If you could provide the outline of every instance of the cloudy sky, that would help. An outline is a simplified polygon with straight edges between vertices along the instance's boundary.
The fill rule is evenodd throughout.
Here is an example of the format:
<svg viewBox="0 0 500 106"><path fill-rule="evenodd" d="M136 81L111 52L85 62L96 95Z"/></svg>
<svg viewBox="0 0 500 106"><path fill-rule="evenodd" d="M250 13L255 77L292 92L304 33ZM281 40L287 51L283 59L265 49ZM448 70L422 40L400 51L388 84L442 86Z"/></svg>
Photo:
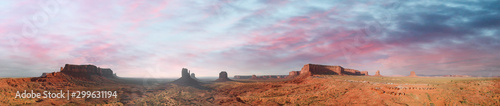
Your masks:
<svg viewBox="0 0 500 106"><path fill-rule="evenodd" d="M186 0L107 0L103 1L81 0L63 2L63 0L5 0L0 2L0 77L28 77L39 76L43 72L54 72L66 64L92 64L102 67L112 68L121 77L179 77L181 68L186 67L199 76L217 76L219 71L227 71L230 76L238 75L288 74L289 71L300 70L303 65L309 63L335 65L366 71L373 75L379 69L383 75L408 75L411 70L421 75L443 75L452 74L463 75L500 76L500 2L496 0L466 1L375 1L293 0L289 1L281 0L223 0L219 1L209 0L190 1Z"/></svg>

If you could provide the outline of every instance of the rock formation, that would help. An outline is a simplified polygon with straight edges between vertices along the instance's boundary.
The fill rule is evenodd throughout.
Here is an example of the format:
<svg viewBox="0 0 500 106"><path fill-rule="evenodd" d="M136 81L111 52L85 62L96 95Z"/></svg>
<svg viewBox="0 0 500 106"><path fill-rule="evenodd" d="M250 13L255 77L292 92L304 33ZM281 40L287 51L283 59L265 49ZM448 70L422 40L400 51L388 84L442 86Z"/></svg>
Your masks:
<svg viewBox="0 0 500 106"><path fill-rule="evenodd" d="M360 71L354 69L350 69L344 68L344 73L343 71L344 75L361 75Z"/></svg>
<svg viewBox="0 0 500 106"><path fill-rule="evenodd" d="M292 71L290 73L289 71L289 75L285 78L292 78L300 75L300 71Z"/></svg>
<svg viewBox="0 0 500 106"><path fill-rule="evenodd" d="M102 77L103 76L109 78L114 78L115 76L115 75L111 69L107 68L101 68Z"/></svg>
<svg viewBox="0 0 500 106"><path fill-rule="evenodd" d="M74 65L66 64L62 71L61 72L68 75L78 77L90 77L90 75L101 75L101 71L99 71L99 70L96 66L92 65Z"/></svg>
<svg viewBox="0 0 500 106"><path fill-rule="evenodd" d="M44 73L39 77L35 77L31 78L31 81L36 82L48 82L62 84L62 82L68 82L67 76L68 78L68 76L60 72L53 72L51 73Z"/></svg>
<svg viewBox="0 0 500 106"><path fill-rule="evenodd" d="M196 78L195 75L195 73L191 73L190 77L192 78Z"/></svg>
<svg viewBox="0 0 500 106"><path fill-rule="evenodd" d="M232 80L228 78L228 75L226 71L221 71L219 74L219 78L216 80L214 81L219 82L232 81Z"/></svg>
<svg viewBox="0 0 500 106"><path fill-rule="evenodd" d="M360 73L362 72L354 69L350 69L344 68L340 66L333 66L314 64L307 64L301 69L300 74L300 75L304 75L308 76L315 75L365 75Z"/></svg>
<svg viewBox="0 0 500 106"><path fill-rule="evenodd" d="M196 81L201 81L195 77L195 73L191 73L190 77L193 79L198 80Z"/></svg>
<svg viewBox="0 0 500 106"><path fill-rule="evenodd" d="M253 75L252 74L251 79L257 79L259 78L255 75Z"/></svg>
<svg viewBox="0 0 500 106"><path fill-rule="evenodd" d="M79 65L65 64L65 66L60 68L60 72L44 73L39 77L37 77L31 78L32 81L39 82L51 82L55 83L60 82L66 82L70 80L90 81L99 82L113 82L113 80L108 80L113 78L117 78L116 73L113 73L112 69L106 68L100 68L94 65Z"/></svg>
<svg viewBox="0 0 500 106"><path fill-rule="evenodd" d="M380 72L381 71L377 70L374 76L381 76L380 73Z"/></svg>
<svg viewBox="0 0 500 106"><path fill-rule="evenodd" d="M100 76L108 78L115 78L116 76L111 69L107 68L100 68L94 65L76 65L66 64L64 68L61 68L61 73L74 77L78 79L93 79L90 77L95 76Z"/></svg>
<svg viewBox="0 0 500 106"><path fill-rule="evenodd" d="M417 76L414 71L411 71L409 77L417 77Z"/></svg>
<svg viewBox="0 0 500 106"><path fill-rule="evenodd" d="M174 84L186 86L200 86L199 84L201 83L191 77L190 74L191 73L187 70L189 69L183 68L181 72L181 78L178 79L173 82Z"/></svg>
<svg viewBox="0 0 500 106"><path fill-rule="evenodd" d="M39 77L42 78L49 78L57 76L57 73L55 72L51 73L41 73L43 74Z"/></svg>
<svg viewBox="0 0 500 106"><path fill-rule="evenodd" d="M361 74L365 76L369 76L368 71L361 71Z"/></svg>

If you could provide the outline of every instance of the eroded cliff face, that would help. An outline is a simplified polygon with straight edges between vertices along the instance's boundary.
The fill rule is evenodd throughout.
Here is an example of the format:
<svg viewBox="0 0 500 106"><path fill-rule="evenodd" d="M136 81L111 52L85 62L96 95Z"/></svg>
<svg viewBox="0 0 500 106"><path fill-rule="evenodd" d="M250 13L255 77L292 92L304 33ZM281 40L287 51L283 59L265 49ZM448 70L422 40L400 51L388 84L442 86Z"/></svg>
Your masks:
<svg viewBox="0 0 500 106"><path fill-rule="evenodd" d="M292 78L300 75L300 71L292 71L290 73L289 71L289 75L285 78Z"/></svg>
<svg viewBox="0 0 500 106"><path fill-rule="evenodd" d="M308 76L313 75L367 75L367 72L366 74L362 74L360 71L353 69L344 68L340 66L318 65L320 64L307 64L306 63L300 72L300 75L304 75Z"/></svg>
<svg viewBox="0 0 500 106"><path fill-rule="evenodd" d="M114 78L115 76L112 70L108 68L101 68L101 73L103 74L100 74L104 77L110 78Z"/></svg>
<svg viewBox="0 0 500 106"><path fill-rule="evenodd" d="M342 72L344 69L340 66L330 66L324 65L310 64L306 64L301 70L301 75L340 75L344 74Z"/></svg>
<svg viewBox="0 0 500 106"><path fill-rule="evenodd" d="M344 74L349 75L362 75L360 71L353 69L349 69L345 68L343 72Z"/></svg>
<svg viewBox="0 0 500 106"><path fill-rule="evenodd" d="M218 82L231 81L232 81L232 80L228 78L228 75L226 71L221 71L219 74L219 78L216 80L214 81Z"/></svg>
<svg viewBox="0 0 500 106"><path fill-rule="evenodd" d="M201 83L191 77L190 72L187 68L183 68L181 72L181 78L178 79L173 82L174 84L188 86L200 86L199 84Z"/></svg>
<svg viewBox="0 0 500 106"><path fill-rule="evenodd" d="M92 79L93 76L99 77L114 78L116 77L116 73L115 75L112 70L108 68L100 68L94 65L78 65L66 64L64 68L61 69L61 73L74 77L78 79Z"/></svg>
<svg viewBox="0 0 500 106"><path fill-rule="evenodd" d="M369 76L368 71L361 71L361 74L365 76Z"/></svg>

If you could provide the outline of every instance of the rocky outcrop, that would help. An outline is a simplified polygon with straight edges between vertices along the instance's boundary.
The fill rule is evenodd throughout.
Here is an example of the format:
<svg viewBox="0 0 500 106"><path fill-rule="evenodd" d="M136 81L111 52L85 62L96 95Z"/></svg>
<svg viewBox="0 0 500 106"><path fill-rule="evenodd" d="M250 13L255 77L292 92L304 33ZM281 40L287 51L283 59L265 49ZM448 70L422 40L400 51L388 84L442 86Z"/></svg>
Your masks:
<svg viewBox="0 0 500 106"><path fill-rule="evenodd" d="M184 68L183 68L181 72L181 78L178 79L173 82L174 84L186 86L200 86L199 84L201 83L191 77L190 75L190 71L188 69Z"/></svg>
<svg viewBox="0 0 500 106"><path fill-rule="evenodd" d="M92 65L74 65L66 64L62 71L61 72L68 75L78 77L89 77L91 75L100 75L102 74L96 66Z"/></svg>
<svg viewBox="0 0 500 106"><path fill-rule="evenodd" d="M219 82L232 81L232 80L228 78L228 75L226 71L221 71L219 74L219 78L216 80L214 81Z"/></svg>
<svg viewBox="0 0 500 106"><path fill-rule="evenodd" d="M115 75L111 69L107 68L101 68L102 77L103 76L109 78L114 78L115 76Z"/></svg>
<svg viewBox="0 0 500 106"><path fill-rule="evenodd" d="M259 78L255 75L253 75L252 74L251 79L257 79Z"/></svg>
<svg viewBox="0 0 500 106"><path fill-rule="evenodd" d="M354 69L350 69L344 68L340 66L333 66L314 64L307 64L301 69L300 74L301 75L309 76L314 75L365 75L360 73L362 72Z"/></svg>
<svg viewBox="0 0 500 106"><path fill-rule="evenodd" d="M285 78L293 78L300 75L300 71L292 71L290 73L289 71L289 75Z"/></svg>
<svg viewBox="0 0 500 106"><path fill-rule="evenodd" d="M195 73L191 73L190 77L193 79L198 80L196 81L200 81L200 80L196 78Z"/></svg>
<svg viewBox="0 0 500 106"><path fill-rule="evenodd" d="M41 73L43 74L39 77L42 78L47 78L56 77L57 75L57 73L55 72L51 73Z"/></svg>
<svg viewBox="0 0 500 106"><path fill-rule="evenodd" d="M116 76L111 69L107 68L100 68L94 65L76 65L66 64L64 68L61 68L61 73L74 77L78 79L92 79L92 76L100 76L108 78L115 78Z"/></svg>
<svg viewBox="0 0 500 106"><path fill-rule="evenodd" d="M415 73L414 71L411 71L409 76L407 77L418 77Z"/></svg>
<svg viewBox="0 0 500 106"><path fill-rule="evenodd" d="M345 74L343 75L361 75L361 72L357 70L353 69L349 69L345 68L343 73Z"/></svg>
<svg viewBox="0 0 500 106"><path fill-rule="evenodd" d="M380 72L381 71L377 70L374 76L381 76L380 73Z"/></svg>
<svg viewBox="0 0 500 106"><path fill-rule="evenodd" d="M48 82L60 84L68 84L69 80L70 78L71 80L70 76L67 75L60 72L54 72L50 73L44 73L39 77L35 77L31 78L31 81L36 82Z"/></svg>
<svg viewBox="0 0 500 106"><path fill-rule="evenodd" d="M195 74L195 73L191 73L190 77L194 79L195 77L196 79Z"/></svg>
<svg viewBox="0 0 500 106"><path fill-rule="evenodd" d="M361 74L365 76L369 76L368 71L361 71Z"/></svg>

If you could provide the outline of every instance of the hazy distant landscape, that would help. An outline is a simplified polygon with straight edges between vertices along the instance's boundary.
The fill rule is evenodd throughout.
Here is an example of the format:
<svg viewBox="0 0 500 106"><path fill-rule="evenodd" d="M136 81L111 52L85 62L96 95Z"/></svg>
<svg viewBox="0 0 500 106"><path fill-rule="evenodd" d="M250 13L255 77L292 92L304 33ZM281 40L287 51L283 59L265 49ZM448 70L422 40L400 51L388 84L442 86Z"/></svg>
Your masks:
<svg viewBox="0 0 500 106"><path fill-rule="evenodd" d="M225 71L221 72L219 78L199 79L185 67L181 72L182 77L177 79L153 78L130 78L114 76L109 76L106 68L98 68L92 65L65 65L60 72L46 73L42 77L24 78L0 78L0 89L0 105L86 105L90 104L97 105L500 105L500 78L496 77L424 77L413 75L398 77L385 77L378 72L374 75L356 74L361 72L353 69L344 69L340 66L333 66L313 64L306 64L298 74L293 71L287 76L283 78L259 77L253 76L247 79L229 79ZM16 92L31 89L35 92L67 90L76 91L117 91L115 98L72 98L68 99L34 98L18 98Z"/></svg>

